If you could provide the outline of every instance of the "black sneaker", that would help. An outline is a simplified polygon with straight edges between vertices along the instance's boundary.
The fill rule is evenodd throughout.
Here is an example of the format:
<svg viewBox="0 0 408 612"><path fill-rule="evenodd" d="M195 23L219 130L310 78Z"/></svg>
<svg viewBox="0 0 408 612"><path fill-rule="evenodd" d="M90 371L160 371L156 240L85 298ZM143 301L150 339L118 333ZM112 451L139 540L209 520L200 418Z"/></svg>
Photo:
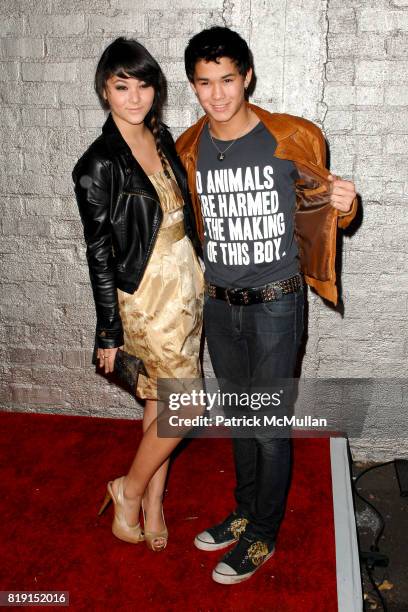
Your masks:
<svg viewBox="0 0 408 612"><path fill-rule="evenodd" d="M262 541L249 539L243 535L234 548L227 552L214 569L212 575L213 580L221 584L235 584L247 580L274 554L274 545L269 545Z"/></svg>
<svg viewBox="0 0 408 612"><path fill-rule="evenodd" d="M222 549L237 541L242 533L244 532L248 523L248 519L241 516L233 512L222 522L198 534L194 541L195 546L201 550L209 551Z"/></svg>

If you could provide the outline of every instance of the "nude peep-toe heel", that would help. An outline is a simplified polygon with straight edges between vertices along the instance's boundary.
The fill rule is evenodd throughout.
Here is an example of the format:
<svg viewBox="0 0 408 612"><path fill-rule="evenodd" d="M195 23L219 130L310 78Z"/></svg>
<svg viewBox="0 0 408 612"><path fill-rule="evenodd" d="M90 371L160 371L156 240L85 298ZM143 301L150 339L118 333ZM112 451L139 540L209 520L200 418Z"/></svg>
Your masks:
<svg viewBox="0 0 408 612"><path fill-rule="evenodd" d="M117 479L118 483L118 489L117 498L115 498L112 487L113 481L110 481L107 485L107 490L105 498L99 511L98 516L102 514L108 506L111 500L113 501L114 507L114 517L112 525L112 533L118 538L124 541L132 543L138 543L144 541L144 535L139 521L135 526L129 525L126 520L124 510L124 497L123 488L124 476Z"/></svg>
<svg viewBox="0 0 408 612"><path fill-rule="evenodd" d="M146 542L147 547L154 552L158 552L162 551L166 548L167 544L168 536L168 532L164 518L163 505L161 510L163 522L166 527L161 531L156 532L150 531L146 531L146 513L144 508L143 499L141 504L144 522L144 538ZM164 540L163 543L158 542L158 540Z"/></svg>

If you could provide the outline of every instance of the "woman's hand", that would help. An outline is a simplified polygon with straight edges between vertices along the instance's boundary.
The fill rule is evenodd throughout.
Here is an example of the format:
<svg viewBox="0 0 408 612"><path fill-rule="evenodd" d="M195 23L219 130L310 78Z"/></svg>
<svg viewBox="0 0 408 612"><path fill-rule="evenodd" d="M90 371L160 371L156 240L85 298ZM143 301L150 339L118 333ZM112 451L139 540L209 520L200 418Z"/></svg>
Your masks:
<svg viewBox="0 0 408 612"><path fill-rule="evenodd" d="M114 363L116 354L118 347L113 348L98 348L97 353L97 358L99 361L99 367L104 369L105 374L110 373L114 371Z"/></svg>

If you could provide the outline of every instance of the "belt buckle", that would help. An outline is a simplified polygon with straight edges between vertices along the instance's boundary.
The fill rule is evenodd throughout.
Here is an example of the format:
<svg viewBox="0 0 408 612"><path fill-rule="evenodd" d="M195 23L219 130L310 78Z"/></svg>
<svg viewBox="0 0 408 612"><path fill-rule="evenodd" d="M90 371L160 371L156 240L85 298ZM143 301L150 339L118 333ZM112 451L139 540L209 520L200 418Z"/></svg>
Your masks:
<svg viewBox="0 0 408 612"><path fill-rule="evenodd" d="M262 292L263 294L263 301L268 302L276 300L276 284L270 284L266 286Z"/></svg>
<svg viewBox="0 0 408 612"><path fill-rule="evenodd" d="M226 300L229 306L231 306L231 304L229 296L229 289L227 288L225 288L225 292Z"/></svg>

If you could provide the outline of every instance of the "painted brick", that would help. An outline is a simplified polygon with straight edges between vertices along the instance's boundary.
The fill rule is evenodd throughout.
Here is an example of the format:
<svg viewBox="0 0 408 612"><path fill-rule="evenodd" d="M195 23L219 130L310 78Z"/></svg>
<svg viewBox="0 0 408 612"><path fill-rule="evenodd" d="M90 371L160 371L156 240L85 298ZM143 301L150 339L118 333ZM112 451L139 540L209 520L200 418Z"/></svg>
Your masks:
<svg viewBox="0 0 408 612"><path fill-rule="evenodd" d="M408 119L408 111L406 110L397 111L392 109L385 111L385 109L380 110L358 110L354 113L355 119L355 131L359 134L365 134L370 133L375 134L391 132L392 133L406 133L406 123Z"/></svg>
<svg viewBox="0 0 408 612"><path fill-rule="evenodd" d="M329 110L326 115L324 124L326 129L328 133L333 133L347 131L351 131L353 127L353 115L352 111L346 110L337 111L333 111Z"/></svg>
<svg viewBox="0 0 408 612"><path fill-rule="evenodd" d="M101 109L84 109L80 111L80 126L87 128L101 128L106 118L105 112Z"/></svg>
<svg viewBox="0 0 408 612"><path fill-rule="evenodd" d="M35 387L31 385L26 386L13 384L11 385L12 401L18 404L23 404L27 403L29 404L48 405L54 408L64 407L64 403L62 400L62 390L59 388L54 389L47 387Z"/></svg>
<svg viewBox="0 0 408 612"><path fill-rule="evenodd" d="M179 108L172 108L166 107L164 114L164 120L166 124L176 127L187 127L191 125L194 121L191 109L184 109L181 113Z"/></svg>
<svg viewBox="0 0 408 612"><path fill-rule="evenodd" d="M408 85L389 85L385 90L385 104L392 106L408 106Z"/></svg>
<svg viewBox="0 0 408 612"><path fill-rule="evenodd" d="M45 54L45 46L44 41L40 38L29 38L8 38L0 39L0 57L11 59L12 58L42 58Z"/></svg>
<svg viewBox="0 0 408 612"><path fill-rule="evenodd" d="M50 64L28 63L22 63L22 77L24 81L61 81L63 82L75 80L77 67L75 63L60 63Z"/></svg>
<svg viewBox="0 0 408 612"><path fill-rule="evenodd" d="M177 37L171 38L168 42L168 54L170 57L174 57L178 58L183 57L184 51L190 37L186 35L181 38Z"/></svg>
<svg viewBox="0 0 408 612"><path fill-rule="evenodd" d="M64 109L46 109L46 125L52 127L58 127L62 126L67 127L79 127L79 119L78 110L75 108L66 108Z"/></svg>
<svg viewBox="0 0 408 612"><path fill-rule="evenodd" d="M46 125L46 108L42 108L22 107L22 115L23 125L27 127L34 127L32 126L45 127Z"/></svg>
<svg viewBox="0 0 408 612"><path fill-rule="evenodd" d="M34 197L25 198L24 202L26 213L30 215L34 215L58 218L59 217L63 217L66 219L76 219L78 216L78 211L77 206L72 196L69 198L58 198L54 195L51 197L34 198Z"/></svg>
<svg viewBox="0 0 408 612"><path fill-rule="evenodd" d="M397 84L404 83L408 83L408 74L407 76L408 65L408 61L371 61L363 60L356 63L356 82L371 84L373 83L393 83Z"/></svg>
<svg viewBox="0 0 408 612"><path fill-rule="evenodd" d="M131 11L135 9L135 4L134 0L111 0L112 9L118 9L121 11ZM169 4L168 0L149 0L149 10L156 10L169 11ZM178 0L176 5L177 10L188 9L196 9L199 4L196 0ZM207 9L215 9L219 8L222 9L223 5L223 0L206 0L205 5Z"/></svg>
<svg viewBox="0 0 408 612"><path fill-rule="evenodd" d="M401 29L402 30L408 30L408 12L395 10L395 11L374 10L371 8L360 10L357 16L359 30L363 31L384 32L388 32Z"/></svg>
<svg viewBox="0 0 408 612"><path fill-rule="evenodd" d="M18 36L22 34L24 25L23 17L19 16L12 16L10 17L2 18L1 27L1 36Z"/></svg>
<svg viewBox="0 0 408 612"><path fill-rule="evenodd" d="M184 34L193 35L205 28L214 25L223 25L221 15L214 11L203 12L205 11L195 12L175 10L176 11L153 11L148 17L150 35L154 34L159 37L164 36L169 30L177 33L177 35Z"/></svg>
<svg viewBox="0 0 408 612"><path fill-rule="evenodd" d="M394 59L406 59L408 52L408 34L399 32L394 35L386 40L386 48L388 57Z"/></svg>
<svg viewBox="0 0 408 612"><path fill-rule="evenodd" d="M29 174L28 172L21 175L7 176L0 176L0 192L7 194L17 194L48 195L52 187L52 179L48 176L38 176L35 174Z"/></svg>
<svg viewBox="0 0 408 612"><path fill-rule="evenodd" d="M342 33L346 31L352 34L352 33L356 31L356 17L355 12L353 8L344 8L340 9L336 9L335 11L329 10L328 16L329 24L329 29L331 33Z"/></svg>
<svg viewBox="0 0 408 612"><path fill-rule="evenodd" d="M372 33L368 34L361 33L353 37L348 30L347 33L342 32L338 34L329 34L329 58L336 58L342 57L347 58L372 58L374 59L385 58L387 54L386 47L383 34Z"/></svg>
<svg viewBox="0 0 408 612"><path fill-rule="evenodd" d="M332 60L327 62L326 69L326 77L329 82L335 82L349 84L353 84L354 78L355 67L354 66L354 59L346 59L342 58L340 59Z"/></svg>
<svg viewBox="0 0 408 612"><path fill-rule="evenodd" d="M88 0L85 4L80 0L50 0L50 9L52 13L59 14L66 14L79 13L92 14L100 13L105 14L111 10L111 4L109 0Z"/></svg>
<svg viewBox="0 0 408 612"><path fill-rule="evenodd" d="M79 220L72 220L68 221L64 220L59 220L54 226L53 232L56 238L63 239L83 239L83 230L81 221Z"/></svg>
<svg viewBox="0 0 408 612"><path fill-rule="evenodd" d="M397 138L393 135L387 135L385 139L385 149L387 153L392 154L405 154L408 150L408 134L402 134Z"/></svg>
<svg viewBox="0 0 408 612"><path fill-rule="evenodd" d="M99 57L104 49L111 41L111 36L95 36L91 37L83 38L70 38L66 37L60 38L56 36L47 36L47 56L53 60L66 60L90 58L95 58Z"/></svg>
<svg viewBox="0 0 408 612"><path fill-rule="evenodd" d="M335 107L339 106L346 107L355 104L356 90L355 86L345 85L341 85L327 84L325 91L325 96L324 101L331 107Z"/></svg>
<svg viewBox="0 0 408 612"><path fill-rule="evenodd" d="M19 108L8 106L1 106L0 111L3 121L5 125L11 125L12 127L16 127L21 124L21 112Z"/></svg>
<svg viewBox="0 0 408 612"><path fill-rule="evenodd" d="M78 83L62 83L59 87L59 99L62 104L74 105L81 101L81 106L96 106L98 103L98 99L95 92L94 93L92 82L86 85Z"/></svg>
<svg viewBox="0 0 408 612"><path fill-rule="evenodd" d="M61 36L62 32L64 36L71 36L84 34L86 29L86 23L84 15L29 15L26 17L27 21L27 33L33 35L43 35L48 34Z"/></svg>
<svg viewBox="0 0 408 612"><path fill-rule="evenodd" d="M186 76L185 71L184 62L178 61L180 62L162 62L161 65L164 74L169 81L186 81Z"/></svg>
<svg viewBox="0 0 408 612"><path fill-rule="evenodd" d="M0 101L4 104L26 104L30 106L41 106L45 105L50 106L56 106L59 104L58 97L58 89L56 83L8 83L7 87L3 87L0 91Z"/></svg>
<svg viewBox="0 0 408 612"><path fill-rule="evenodd" d="M88 18L88 29L91 34L101 35L102 34L109 34L114 35L124 33L130 34L134 37L138 35L147 33L147 22L144 13L132 14L125 14L127 13L114 16L97 15L93 15Z"/></svg>
<svg viewBox="0 0 408 612"><path fill-rule="evenodd" d="M19 64L13 64L9 62L0 62L0 81L14 81L18 80L19 76Z"/></svg>
<svg viewBox="0 0 408 612"><path fill-rule="evenodd" d="M356 91L356 104L359 106L382 106L384 103L384 90L385 88L385 93L389 90L384 85L376 86L363 86L357 85L355 89Z"/></svg>

